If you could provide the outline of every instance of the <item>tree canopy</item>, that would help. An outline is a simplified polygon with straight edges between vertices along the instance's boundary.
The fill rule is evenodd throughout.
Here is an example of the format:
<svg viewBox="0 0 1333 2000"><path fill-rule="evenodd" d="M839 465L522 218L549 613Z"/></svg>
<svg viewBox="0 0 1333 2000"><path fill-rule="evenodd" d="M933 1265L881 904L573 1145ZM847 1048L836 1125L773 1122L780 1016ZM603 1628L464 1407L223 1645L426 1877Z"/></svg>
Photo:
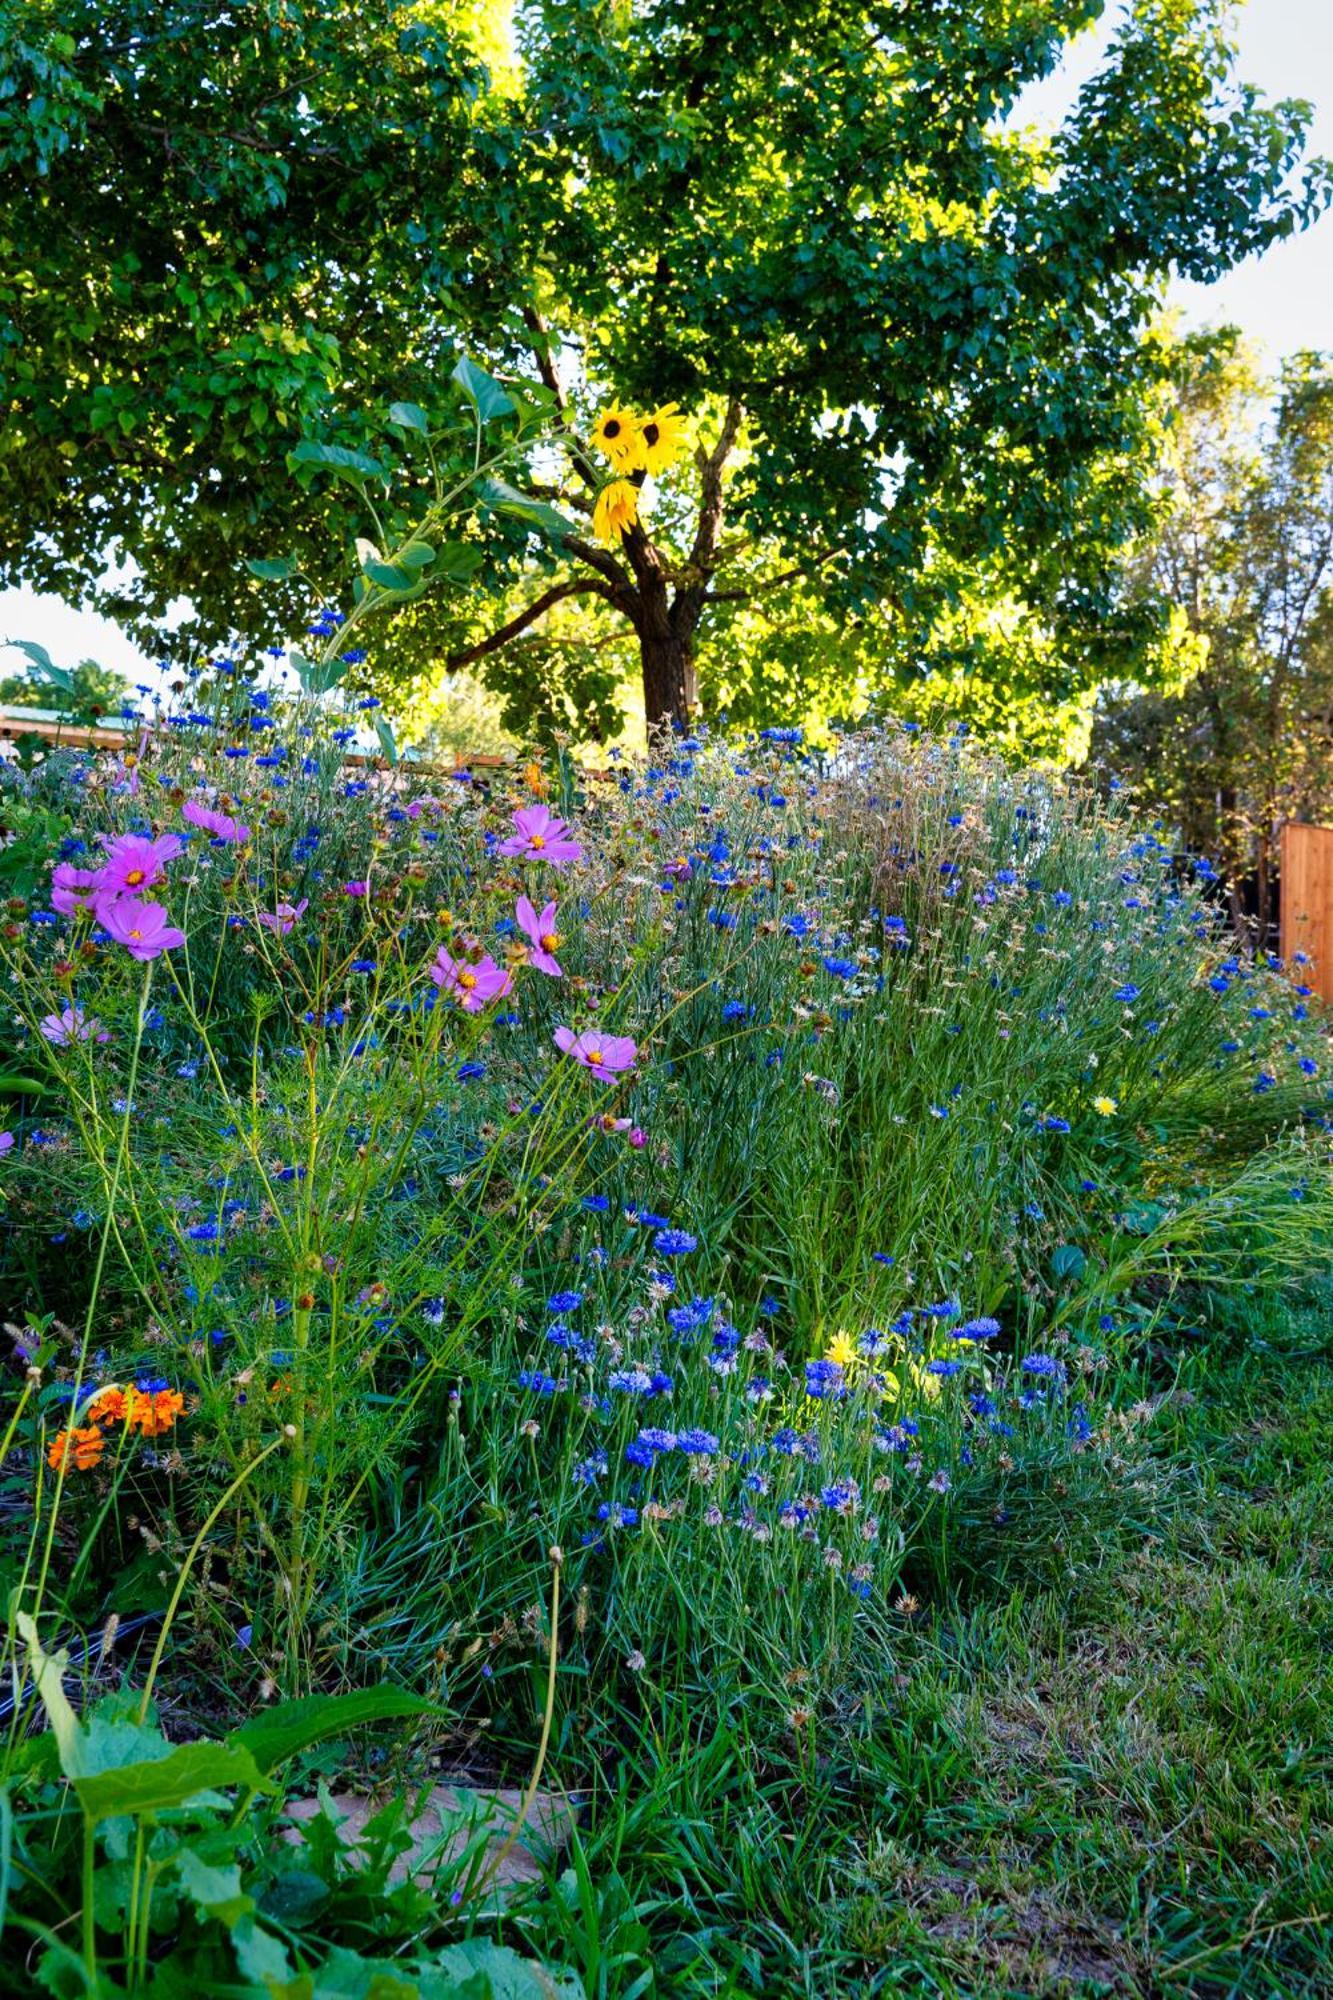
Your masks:
<svg viewBox="0 0 1333 2000"><path fill-rule="evenodd" d="M1164 509L1137 562L1137 587L1175 605L1190 640L1179 685L1150 690L1114 685L1105 692L1094 741L1097 751L1163 807L1189 846L1215 860L1228 876L1236 918L1252 915L1265 939L1276 916L1275 850L1282 823L1318 813L1333 781L1333 356L1291 356L1274 381L1265 380L1233 328L1183 344L1177 362L1176 417L1162 474Z"/></svg>
<svg viewBox="0 0 1333 2000"><path fill-rule="evenodd" d="M4 500L0 574L97 600L147 638L174 597L190 596L199 639L290 634L303 588L333 594L364 515L358 494L339 486L314 505L286 461L300 439L378 450L385 404L407 397L433 426L454 409L453 362L468 347L504 376L540 379L576 441L605 399L680 404L696 423L697 452L608 550L586 534L477 533L484 561L452 610L433 598L389 644L405 671L438 670L581 590L625 623L640 648L649 717L689 711L698 636L792 590L811 629L830 616L864 660L984 693L1016 625L1029 634L1023 689L1066 709L1108 670L1142 664L1163 629L1161 601L1115 604L1118 555L1144 521L1163 353L1148 329L1170 271L1205 280L1311 218L1329 194L1322 165L1299 166L1308 107L1265 104L1234 80L1221 0L1134 0L1062 130L1043 140L1014 125L1020 94L1102 10L1101 0L760 0L742 10L716 0L533 0L507 16L438 4L332 7L277 0L218 6L0 0L7 60L0 92L0 493ZM562 456L548 496L568 514L590 514L601 468L577 447ZM307 582L257 591L240 558L292 554ZM136 566L128 587L99 583L108 547Z"/></svg>

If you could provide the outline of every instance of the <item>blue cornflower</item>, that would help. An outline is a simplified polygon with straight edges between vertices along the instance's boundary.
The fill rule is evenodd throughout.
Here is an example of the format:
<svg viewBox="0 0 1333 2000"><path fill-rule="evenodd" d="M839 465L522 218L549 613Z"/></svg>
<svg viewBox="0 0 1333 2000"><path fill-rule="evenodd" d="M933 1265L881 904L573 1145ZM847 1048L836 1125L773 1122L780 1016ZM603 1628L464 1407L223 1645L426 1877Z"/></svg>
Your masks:
<svg viewBox="0 0 1333 2000"><path fill-rule="evenodd" d="M712 1456L720 1450L720 1440L711 1433L702 1429L688 1429L677 1434L676 1447L681 1453L691 1456Z"/></svg>
<svg viewBox="0 0 1333 2000"><path fill-rule="evenodd" d="M657 1229L653 1242L654 1249L661 1255L670 1256L689 1254L697 1249L697 1238L687 1231L670 1228Z"/></svg>
<svg viewBox="0 0 1333 2000"><path fill-rule="evenodd" d="M566 1290L557 1292L547 1301L547 1310L554 1313L575 1311L583 1302L583 1292Z"/></svg>
<svg viewBox="0 0 1333 2000"><path fill-rule="evenodd" d="M1112 997L1128 1005L1135 1001L1140 996L1140 988L1131 982L1127 982L1114 989Z"/></svg>
<svg viewBox="0 0 1333 2000"><path fill-rule="evenodd" d="M844 1390L844 1371L840 1365L827 1359L808 1360L805 1365L805 1387L807 1396L813 1399L820 1400L839 1396Z"/></svg>

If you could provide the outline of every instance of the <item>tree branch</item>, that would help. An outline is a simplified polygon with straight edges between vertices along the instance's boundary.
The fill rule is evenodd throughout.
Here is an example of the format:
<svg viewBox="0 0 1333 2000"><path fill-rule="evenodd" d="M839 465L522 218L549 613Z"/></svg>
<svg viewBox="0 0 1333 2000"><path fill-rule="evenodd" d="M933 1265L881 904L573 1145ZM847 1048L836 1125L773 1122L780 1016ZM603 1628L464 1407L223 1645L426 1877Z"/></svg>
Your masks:
<svg viewBox="0 0 1333 2000"><path fill-rule="evenodd" d="M525 630L558 602L577 595L595 594L611 600L614 595L607 585L598 580L584 579L553 586L542 594L527 607L484 639L447 657L445 664L448 670L456 670L500 649Z"/></svg>
<svg viewBox="0 0 1333 2000"><path fill-rule="evenodd" d="M541 379L554 399L558 425L568 439L575 467L586 483L595 490L601 483L597 472L574 435L568 412L568 401L551 353L550 330L543 316L535 306L528 306L523 309L523 320L534 337L531 344Z"/></svg>

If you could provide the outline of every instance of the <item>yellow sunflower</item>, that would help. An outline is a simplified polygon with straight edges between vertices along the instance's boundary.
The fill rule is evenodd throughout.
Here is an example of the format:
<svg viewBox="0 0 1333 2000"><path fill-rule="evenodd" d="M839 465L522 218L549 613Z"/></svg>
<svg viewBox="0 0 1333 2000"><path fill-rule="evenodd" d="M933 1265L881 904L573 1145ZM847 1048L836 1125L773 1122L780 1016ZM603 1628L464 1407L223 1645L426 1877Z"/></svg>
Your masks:
<svg viewBox="0 0 1333 2000"><path fill-rule="evenodd" d="M599 492L594 508L593 519L594 532L599 539L613 545L624 532L633 526L637 518L638 491L629 479L618 478L612 481Z"/></svg>
<svg viewBox="0 0 1333 2000"><path fill-rule="evenodd" d="M687 420L674 402L660 407L642 420L640 427L644 468L648 473L656 475L668 469L679 456L684 446L684 433Z"/></svg>
<svg viewBox="0 0 1333 2000"><path fill-rule="evenodd" d="M599 415L591 433L591 445L608 459L619 474L630 473L644 468L643 443L639 421L633 411L613 403Z"/></svg>

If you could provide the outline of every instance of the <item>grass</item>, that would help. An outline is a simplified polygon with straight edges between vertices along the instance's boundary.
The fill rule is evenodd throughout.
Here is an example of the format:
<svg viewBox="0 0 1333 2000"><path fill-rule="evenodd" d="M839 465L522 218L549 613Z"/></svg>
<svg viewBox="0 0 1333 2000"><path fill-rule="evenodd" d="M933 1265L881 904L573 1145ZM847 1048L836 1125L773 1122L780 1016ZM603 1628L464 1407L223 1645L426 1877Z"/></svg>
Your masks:
<svg viewBox="0 0 1333 2000"><path fill-rule="evenodd" d="M1196 1364L1158 1405L1150 1426L1151 1526L1072 1548L1061 1585L920 1609L908 1619L887 1685L827 1743L795 1734L789 1767L754 1755L739 1711L690 1742L656 1736L650 1718L591 1809L582 1849L529 1922L533 1942L579 1969L591 1995L763 1995L765 2000L904 1992L934 1995L1315 1995L1333 1990L1333 1562L1333 1476L1329 1470L1333 1370L1327 1314L1305 1320L1286 1354L1257 1342L1225 1366Z"/></svg>

